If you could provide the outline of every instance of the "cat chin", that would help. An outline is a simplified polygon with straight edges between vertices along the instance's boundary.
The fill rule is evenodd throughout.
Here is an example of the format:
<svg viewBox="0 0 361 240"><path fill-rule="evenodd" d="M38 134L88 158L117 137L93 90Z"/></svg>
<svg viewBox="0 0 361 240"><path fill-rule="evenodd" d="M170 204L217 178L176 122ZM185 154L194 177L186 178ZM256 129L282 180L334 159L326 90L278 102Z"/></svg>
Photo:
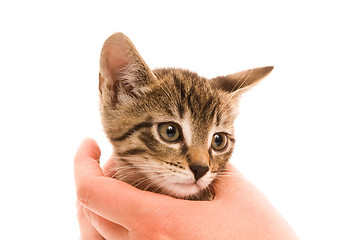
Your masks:
<svg viewBox="0 0 361 240"><path fill-rule="evenodd" d="M175 182L166 180L161 183L160 186L162 190L162 193L178 198L185 199L194 199L196 200L200 198L202 199L205 198L200 196L204 196L204 192L208 192L209 188L210 185L213 179L213 175L212 177L210 173L207 173L204 177L195 182L194 179L183 179L179 181Z"/></svg>
<svg viewBox="0 0 361 240"><path fill-rule="evenodd" d="M190 200L211 200L214 198L214 194L211 191L209 187L203 188L198 185L198 184L194 183L192 184L173 184L171 189L167 188L168 189L163 189L163 194L165 193L166 194L176 198Z"/></svg>
<svg viewBox="0 0 361 240"><path fill-rule="evenodd" d="M163 185L163 191L167 193L169 195L178 198L187 199L191 198L191 199L195 198L207 188L208 184L205 186L201 186L200 184L194 183L171 183L173 184L168 184L165 188Z"/></svg>
<svg viewBox="0 0 361 240"><path fill-rule="evenodd" d="M167 189L170 194L175 196L177 197L184 198L191 195L195 195L201 191L202 191L202 188L201 188L196 184L195 183L191 184L187 184L175 183L177 184L173 184L172 188Z"/></svg>

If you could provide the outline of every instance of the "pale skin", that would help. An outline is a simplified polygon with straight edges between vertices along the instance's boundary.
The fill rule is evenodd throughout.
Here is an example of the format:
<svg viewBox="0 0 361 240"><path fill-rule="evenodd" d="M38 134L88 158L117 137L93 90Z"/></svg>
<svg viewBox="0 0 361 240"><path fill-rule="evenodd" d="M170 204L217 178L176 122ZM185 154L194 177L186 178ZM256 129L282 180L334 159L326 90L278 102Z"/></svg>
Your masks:
<svg viewBox="0 0 361 240"><path fill-rule="evenodd" d="M217 181L215 198L211 201L190 201L177 199L167 196L139 190L121 181L108 177L108 173L99 166L100 150L96 142L91 139L85 139L79 148L74 161L75 180L77 192L78 220L82 240L115 239L148 240L189 239L199 240L210 239L288 239L298 239L291 227L270 203L259 190L244 178L230 163L228 167L229 176L222 177ZM109 169L112 163L109 161L103 169Z"/></svg>

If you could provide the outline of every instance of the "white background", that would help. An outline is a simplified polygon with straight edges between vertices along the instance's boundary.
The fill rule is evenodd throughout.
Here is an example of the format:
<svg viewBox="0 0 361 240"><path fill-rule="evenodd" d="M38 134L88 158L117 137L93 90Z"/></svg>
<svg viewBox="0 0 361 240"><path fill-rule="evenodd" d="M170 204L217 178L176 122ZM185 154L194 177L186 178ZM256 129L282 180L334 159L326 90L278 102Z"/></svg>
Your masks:
<svg viewBox="0 0 361 240"><path fill-rule="evenodd" d="M357 1L284 1L171 1L98 1L5 1L0 2L0 123L0 154L1 158L0 191L1 239L76 239L78 235L73 178L73 156L82 139L87 136L96 138L103 152L103 163L111 153L110 145L103 134L98 111L98 61L103 41L114 32L121 31L130 37L151 68L169 66L187 68L207 77L227 74L254 67L274 65L276 69L263 82L243 96L240 106L240 116L237 123L237 148L232 161L270 200L288 221L302 239L361 239L361 121L360 66L361 62L360 7Z"/></svg>

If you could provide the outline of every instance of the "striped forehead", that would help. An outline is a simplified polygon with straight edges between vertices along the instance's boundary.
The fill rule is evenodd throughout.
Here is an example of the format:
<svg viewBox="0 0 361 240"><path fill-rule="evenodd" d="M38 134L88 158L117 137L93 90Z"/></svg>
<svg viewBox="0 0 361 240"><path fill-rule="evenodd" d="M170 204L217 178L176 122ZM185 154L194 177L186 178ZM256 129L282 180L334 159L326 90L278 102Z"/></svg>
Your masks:
<svg viewBox="0 0 361 240"><path fill-rule="evenodd" d="M174 75L172 80L170 84L173 84L174 93L175 101L175 108L177 111L177 115L182 118L188 113L194 123L199 123L203 125L208 123L210 125L213 121L211 120L215 119L218 126L220 121L221 116L220 107L220 100L218 94L212 89L207 80L199 77L197 78L183 77L181 80L179 76Z"/></svg>

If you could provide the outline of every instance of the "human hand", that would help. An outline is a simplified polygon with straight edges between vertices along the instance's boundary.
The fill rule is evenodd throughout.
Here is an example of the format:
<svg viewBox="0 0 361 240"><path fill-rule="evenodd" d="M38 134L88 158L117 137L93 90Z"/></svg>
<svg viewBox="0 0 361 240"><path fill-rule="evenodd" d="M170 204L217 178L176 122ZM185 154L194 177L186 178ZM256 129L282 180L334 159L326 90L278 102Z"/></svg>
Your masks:
<svg viewBox="0 0 361 240"><path fill-rule="evenodd" d="M137 189L124 182L106 176L99 165L100 149L94 140L86 139L80 146L75 158L74 167L78 201L78 218L82 239L90 240L101 239L172 239L259 239L299 239L287 223L262 194L230 165L228 167L228 174L219 178L216 184L214 201L190 201L178 199L163 195Z"/></svg>

